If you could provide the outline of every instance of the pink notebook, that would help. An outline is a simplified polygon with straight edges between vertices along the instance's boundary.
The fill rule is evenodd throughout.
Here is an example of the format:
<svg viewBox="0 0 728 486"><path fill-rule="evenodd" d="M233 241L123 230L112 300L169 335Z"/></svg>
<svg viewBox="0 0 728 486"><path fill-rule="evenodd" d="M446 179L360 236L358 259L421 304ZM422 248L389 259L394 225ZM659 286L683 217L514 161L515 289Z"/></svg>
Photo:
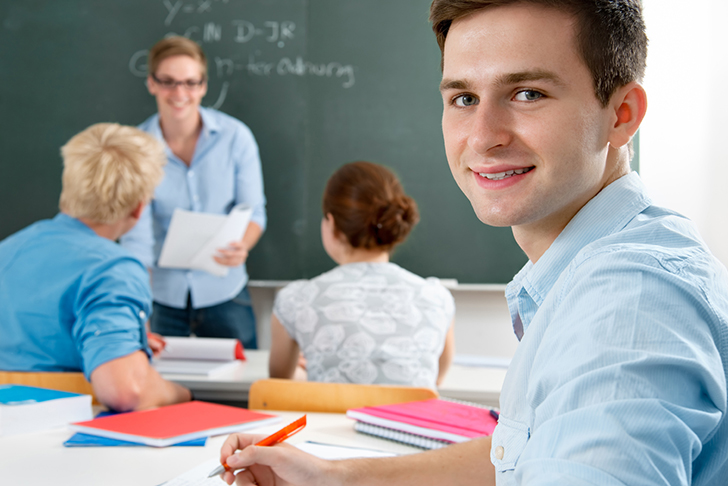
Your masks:
<svg viewBox="0 0 728 486"><path fill-rule="evenodd" d="M409 402L397 404L351 409L347 411L347 416L362 423L432 439L448 442L461 442L480 437L487 436L492 434L497 422L491 410L487 408L439 399ZM360 428L356 430L367 431L368 427Z"/></svg>
<svg viewBox="0 0 728 486"><path fill-rule="evenodd" d="M279 422L281 417L264 413L256 412L241 408L199 401L193 401L174 405L98 418L88 421L72 423L68 426L75 431L98 436L141 443L152 446L161 447L202 437L231 433Z"/></svg>

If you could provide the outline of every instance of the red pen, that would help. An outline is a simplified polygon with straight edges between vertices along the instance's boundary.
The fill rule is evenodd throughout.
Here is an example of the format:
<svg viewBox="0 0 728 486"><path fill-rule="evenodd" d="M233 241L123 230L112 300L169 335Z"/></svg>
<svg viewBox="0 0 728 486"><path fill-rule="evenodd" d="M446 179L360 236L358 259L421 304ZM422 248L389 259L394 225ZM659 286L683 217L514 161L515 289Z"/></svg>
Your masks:
<svg viewBox="0 0 728 486"><path fill-rule="evenodd" d="M303 429L306 425L306 415L305 415L278 431L256 443L255 446L270 446L284 441ZM218 475L225 471L230 471L233 469L225 463L223 463L215 469L209 474L208 478Z"/></svg>

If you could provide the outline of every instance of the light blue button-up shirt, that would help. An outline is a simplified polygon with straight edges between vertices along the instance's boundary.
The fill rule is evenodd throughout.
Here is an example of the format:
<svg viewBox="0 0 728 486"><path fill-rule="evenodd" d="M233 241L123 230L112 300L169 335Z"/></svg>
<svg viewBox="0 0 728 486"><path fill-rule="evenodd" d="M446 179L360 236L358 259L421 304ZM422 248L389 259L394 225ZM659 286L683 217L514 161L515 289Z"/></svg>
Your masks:
<svg viewBox="0 0 728 486"><path fill-rule="evenodd" d="M678 214L652 204L637 173L632 173L612 183L582 208L536 264L528 263L507 287L507 298L514 325L520 319L524 334L509 369L501 394L501 418L493 436L491 454L498 485L671 485L710 486L728 484L728 422L726 418L728 359L728 276L724 267L711 255L691 222Z"/></svg>
<svg viewBox="0 0 728 486"><path fill-rule="evenodd" d="M227 277L218 277L203 271L160 268L156 265L174 210L178 208L193 211L227 215L235 204L246 204L253 208L252 220L265 230L266 218L262 172L257 143L248 127L238 120L218 111L201 107L200 112L203 125L190 166L175 156L164 140L157 114L149 118L139 128L155 136L164 143L168 159L163 180L156 189L153 200L145 210L134 229L121 238L120 242L152 270L152 285L154 300L169 307L186 308L188 292L194 308L206 307L229 301L239 293L248 281L245 265L230 268Z"/></svg>
<svg viewBox="0 0 728 486"><path fill-rule="evenodd" d="M22 371L83 371L88 380L97 366L143 349L150 356L144 326L151 310L151 294L147 273L141 262L115 243L99 236L82 222L61 212L54 219L37 222L0 242L0 369Z"/></svg>

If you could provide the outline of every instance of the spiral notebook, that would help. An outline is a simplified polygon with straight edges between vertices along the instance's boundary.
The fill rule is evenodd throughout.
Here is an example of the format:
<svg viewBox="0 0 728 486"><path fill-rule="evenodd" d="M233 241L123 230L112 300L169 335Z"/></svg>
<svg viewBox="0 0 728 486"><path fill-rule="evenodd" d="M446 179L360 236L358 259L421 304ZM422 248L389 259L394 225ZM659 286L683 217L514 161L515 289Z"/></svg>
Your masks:
<svg viewBox="0 0 728 486"><path fill-rule="evenodd" d="M440 448L452 443L463 442L475 438L491 435L497 423L497 412L485 407L442 399L431 399L426 400L379 406L351 409L347 411L347 416L356 420L355 430L364 433L426 449Z"/></svg>

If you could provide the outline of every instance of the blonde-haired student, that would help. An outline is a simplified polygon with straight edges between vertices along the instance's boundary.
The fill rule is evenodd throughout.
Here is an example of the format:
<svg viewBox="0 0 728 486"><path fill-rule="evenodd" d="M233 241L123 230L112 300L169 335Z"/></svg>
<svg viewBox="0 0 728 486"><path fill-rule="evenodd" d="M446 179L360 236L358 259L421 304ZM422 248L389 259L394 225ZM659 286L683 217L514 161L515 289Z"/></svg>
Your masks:
<svg viewBox="0 0 728 486"><path fill-rule="evenodd" d="M117 411L141 409L191 400L187 389L163 379L151 366L145 324L152 307L148 273L143 264L114 241L134 226L162 176L165 159L163 148L153 137L135 128L103 122L92 126L73 137L62 149L64 165L60 212L54 219L37 222L0 242L0 338L0 369L12 371L82 371L90 382L99 401Z"/></svg>
<svg viewBox="0 0 728 486"><path fill-rule="evenodd" d="M272 339L269 369L271 377L293 378L300 350L304 354L308 379L315 381L410 385L435 388L445 375L454 355L454 335L453 331L454 303L450 292L435 278L424 279L389 261L391 252L405 240L420 218L415 200L405 194L397 177L382 165L360 161L343 165L329 179L323 195L321 233L324 249L339 266L313 279L293 282L281 290L276 297L271 324Z"/></svg>

